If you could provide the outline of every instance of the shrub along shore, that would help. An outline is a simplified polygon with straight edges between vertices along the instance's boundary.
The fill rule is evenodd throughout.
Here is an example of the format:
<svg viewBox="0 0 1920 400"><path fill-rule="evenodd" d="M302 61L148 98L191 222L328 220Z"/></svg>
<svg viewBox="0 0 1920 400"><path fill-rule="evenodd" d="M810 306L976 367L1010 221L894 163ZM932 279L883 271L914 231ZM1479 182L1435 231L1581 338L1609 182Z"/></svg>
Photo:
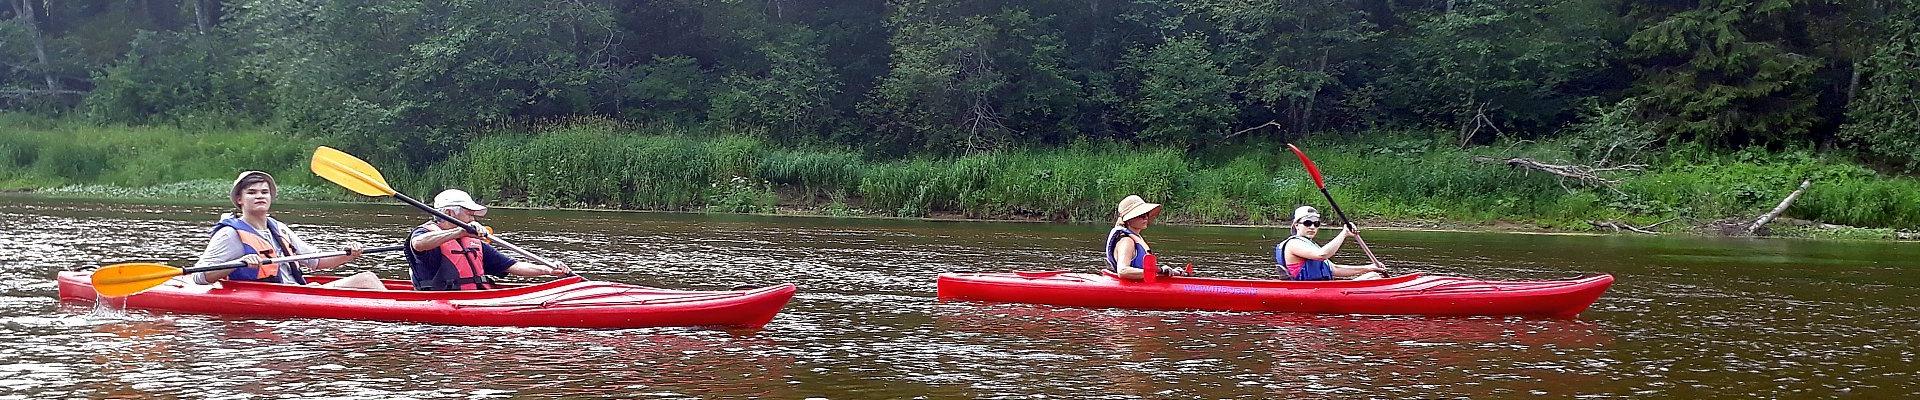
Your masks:
<svg viewBox="0 0 1920 400"><path fill-rule="evenodd" d="M538 207L1067 221L1106 221L1116 200L1133 193L1166 205L1163 222L1213 224L1281 224L1294 206L1325 204L1300 162L1279 143L1245 143L1194 150L1089 142L1053 147L999 150L959 156L918 156L883 159L843 146L778 142L750 132L711 133L677 126L633 126L604 122L580 122L481 135L443 161L418 167L372 160L400 190L422 196L447 187L465 188L494 204ZM1310 137L1299 142L1327 176L1329 186L1350 215L1374 225L1595 232L1589 221L1612 221L1642 227L1665 221L1653 230L1695 233L1718 221L1749 221L1773 207L1804 178L1815 183L1773 226L1777 236L1896 238L1920 226L1920 179L1882 174L1840 158L1803 151L1716 152L1691 148L1663 149L1634 158L1645 169L1604 176L1618 182L1610 187L1584 185L1553 175L1473 159L1524 157L1557 164L1581 159L1581 142L1509 143L1460 149L1441 132L1376 131ZM264 169L280 179L290 200L350 200L356 197L305 171L313 148L327 141L255 128L191 129L168 126L118 126L0 114L0 190L74 196L220 198L231 175L242 169ZM1846 227L1794 224L1797 219Z"/></svg>

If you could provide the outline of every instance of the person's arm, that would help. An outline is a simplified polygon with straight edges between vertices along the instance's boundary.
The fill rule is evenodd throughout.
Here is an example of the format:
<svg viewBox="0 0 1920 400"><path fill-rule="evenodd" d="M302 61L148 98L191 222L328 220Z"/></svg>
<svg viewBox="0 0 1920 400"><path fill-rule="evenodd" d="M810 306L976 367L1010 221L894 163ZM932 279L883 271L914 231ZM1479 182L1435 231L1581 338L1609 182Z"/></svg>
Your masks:
<svg viewBox="0 0 1920 400"><path fill-rule="evenodd" d="M1333 276L1342 278L1355 276L1371 272L1377 272L1381 270L1381 266L1377 264L1359 265L1344 265L1329 263L1331 272Z"/></svg>
<svg viewBox="0 0 1920 400"><path fill-rule="evenodd" d="M1301 258L1315 260L1325 260L1331 258L1339 249L1349 234L1349 232L1343 229L1335 238L1323 246L1319 246L1313 245L1310 241L1300 246L1287 246L1289 253Z"/></svg>
<svg viewBox="0 0 1920 400"><path fill-rule="evenodd" d="M318 261L309 267L310 270L326 270L335 268L355 260L364 254L362 252L364 246L360 243L349 243L344 247L348 254L314 260Z"/></svg>
<svg viewBox="0 0 1920 400"><path fill-rule="evenodd" d="M434 250L446 242L463 237L466 233L463 229L457 228L445 229L415 235L409 240L410 245L415 252L425 252Z"/></svg>
<svg viewBox="0 0 1920 400"><path fill-rule="evenodd" d="M305 260L295 262L308 271L315 271L332 269L357 259L360 255L359 251L363 246L358 243L351 243L346 247L350 254L319 259ZM307 243L300 237L292 232L290 228L285 228L280 232L279 236L288 242L290 248L298 254L309 254L321 252L321 250Z"/></svg>
<svg viewBox="0 0 1920 400"><path fill-rule="evenodd" d="M214 233L196 263L194 267L203 267L223 263L241 258L246 255L244 251L236 237L235 230L229 228L220 230ZM224 279L233 271L231 268L218 270L201 272L192 274L192 281L197 284L207 284Z"/></svg>
<svg viewBox="0 0 1920 400"><path fill-rule="evenodd" d="M490 274L497 276L509 275L526 277L553 276L563 275L567 273L564 267L544 265L532 262L521 262L513 259L500 252L490 244L484 244L483 248L486 271Z"/></svg>
<svg viewBox="0 0 1920 400"><path fill-rule="evenodd" d="M1115 270L1117 274L1123 278L1132 279L1144 279L1144 270L1137 268L1131 266L1133 260L1138 256L1135 251L1135 239L1131 236L1127 236L1116 241L1114 253L1115 265Z"/></svg>

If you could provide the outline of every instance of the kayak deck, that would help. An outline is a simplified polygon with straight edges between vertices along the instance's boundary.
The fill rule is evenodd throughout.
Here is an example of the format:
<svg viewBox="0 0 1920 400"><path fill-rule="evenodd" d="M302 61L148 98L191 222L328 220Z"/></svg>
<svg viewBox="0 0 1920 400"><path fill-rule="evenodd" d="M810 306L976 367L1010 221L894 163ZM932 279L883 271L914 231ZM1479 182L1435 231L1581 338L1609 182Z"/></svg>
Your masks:
<svg viewBox="0 0 1920 400"><path fill-rule="evenodd" d="M1287 281L1178 277L1160 277L1152 283L1119 279L1110 275L1050 271L999 273L949 273L938 276L937 289L939 299L1058 305L1062 306L1156 310L1260 311L1335 314L1425 315L1442 316L1521 316L1572 318L1591 306L1614 281L1611 275L1548 281L1490 281L1468 278L1411 274L1373 280Z"/></svg>
<svg viewBox="0 0 1920 400"><path fill-rule="evenodd" d="M477 326L526 326L604 328L669 327L731 327L756 328L767 324L790 300L797 290L791 283L739 291L682 291L586 280L576 276L537 284L509 286L498 289L467 291L413 291L409 282L385 280L388 291L225 281L212 285L195 285L175 280L125 298L125 308L183 313L276 318L330 318ZM58 276L59 296L66 301L93 302L98 298L90 282L90 272L61 272ZM329 282L337 277L316 276L309 279L316 283Z"/></svg>

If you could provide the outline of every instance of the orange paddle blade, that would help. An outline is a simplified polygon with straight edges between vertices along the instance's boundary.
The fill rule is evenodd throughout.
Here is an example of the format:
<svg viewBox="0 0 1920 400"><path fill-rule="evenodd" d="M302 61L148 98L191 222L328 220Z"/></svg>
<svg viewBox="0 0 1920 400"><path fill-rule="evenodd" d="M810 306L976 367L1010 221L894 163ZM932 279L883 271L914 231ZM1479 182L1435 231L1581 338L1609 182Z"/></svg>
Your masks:
<svg viewBox="0 0 1920 400"><path fill-rule="evenodd" d="M311 164L311 169L317 175L362 195L376 197L396 195L397 191L388 185L381 173L368 163L351 155L330 147L322 146L316 149Z"/></svg>
<svg viewBox="0 0 1920 400"><path fill-rule="evenodd" d="M96 292L101 296L113 298L122 297L141 292L164 283L170 279L183 274L183 269L156 263L125 263L103 267L91 274L91 281Z"/></svg>

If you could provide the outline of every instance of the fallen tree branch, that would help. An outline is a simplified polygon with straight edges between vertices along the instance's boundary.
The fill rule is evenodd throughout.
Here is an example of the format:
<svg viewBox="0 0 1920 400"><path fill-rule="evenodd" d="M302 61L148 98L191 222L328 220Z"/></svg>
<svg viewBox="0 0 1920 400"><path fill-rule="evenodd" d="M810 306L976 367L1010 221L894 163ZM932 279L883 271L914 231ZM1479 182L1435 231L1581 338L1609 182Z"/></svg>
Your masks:
<svg viewBox="0 0 1920 400"><path fill-rule="evenodd" d="M1635 227L1627 223L1616 221L1597 221L1589 220L1588 223L1597 228L1610 228L1617 232L1624 230L1647 234L1659 234L1650 230L1660 225L1676 220L1678 218L1671 218L1666 220L1643 227Z"/></svg>
<svg viewBox="0 0 1920 400"><path fill-rule="evenodd" d="M1602 173L1628 171L1643 171L1646 166L1637 164L1622 165L1613 167L1597 168L1575 165L1561 165L1544 163L1530 158L1520 157L1510 158L1503 160L1482 156L1473 156L1473 160L1478 162L1504 164L1510 167L1540 171L1576 181L1591 186L1612 189L1619 181L1602 177L1597 174Z"/></svg>
<svg viewBox="0 0 1920 400"><path fill-rule="evenodd" d="M1792 192L1774 208L1769 212L1759 217L1748 226L1745 231L1749 235L1756 235L1768 223L1775 219L1789 207L1811 184L1811 180L1804 180L1797 189Z"/></svg>
<svg viewBox="0 0 1920 400"><path fill-rule="evenodd" d="M1269 122L1259 125L1237 131L1225 135L1221 138L1229 138L1251 131L1271 126L1275 127L1277 129L1284 130L1284 126L1283 126L1275 120L1270 120Z"/></svg>

